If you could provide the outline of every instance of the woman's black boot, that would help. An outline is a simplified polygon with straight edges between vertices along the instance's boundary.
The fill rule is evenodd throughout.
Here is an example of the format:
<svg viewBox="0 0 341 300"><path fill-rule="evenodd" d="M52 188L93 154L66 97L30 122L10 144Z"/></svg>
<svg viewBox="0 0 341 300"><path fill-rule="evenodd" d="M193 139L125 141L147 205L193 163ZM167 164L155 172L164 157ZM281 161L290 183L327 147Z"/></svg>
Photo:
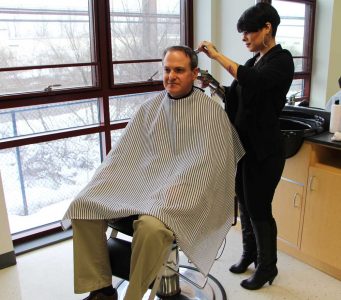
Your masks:
<svg viewBox="0 0 341 300"><path fill-rule="evenodd" d="M239 204L239 208L241 225L242 233L243 253L240 260L235 264L231 266L229 270L233 273L237 274L244 273L247 269L249 265L253 263L257 266L257 250L255 238L251 222L246 212L243 204Z"/></svg>
<svg viewBox="0 0 341 300"><path fill-rule="evenodd" d="M235 264L231 266L229 270L233 273L238 274L240 274L246 272L247 268L253 263L255 264L255 268L257 266L257 262L256 258L245 256L244 253L243 254L239 261Z"/></svg>
<svg viewBox="0 0 341 300"><path fill-rule="evenodd" d="M253 290L259 289L268 282L271 285L274 279L278 275L278 270L276 266L277 260L277 230L276 223L274 219L268 221L253 221L253 227L256 239L257 245L258 259L257 257L258 264L255 273L249 278L241 282L241 286L246 289Z"/></svg>

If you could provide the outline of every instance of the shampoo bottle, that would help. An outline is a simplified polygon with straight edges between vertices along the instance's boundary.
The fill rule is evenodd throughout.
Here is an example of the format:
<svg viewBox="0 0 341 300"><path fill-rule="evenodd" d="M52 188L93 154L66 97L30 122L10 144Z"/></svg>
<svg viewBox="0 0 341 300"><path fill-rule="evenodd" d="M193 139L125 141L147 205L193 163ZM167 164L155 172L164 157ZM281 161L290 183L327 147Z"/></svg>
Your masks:
<svg viewBox="0 0 341 300"><path fill-rule="evenodd" d="M329 129L330 133L341 132L341 106L339 102L341 101L337 100L334 103L331 108L330 123Z"/></svg>

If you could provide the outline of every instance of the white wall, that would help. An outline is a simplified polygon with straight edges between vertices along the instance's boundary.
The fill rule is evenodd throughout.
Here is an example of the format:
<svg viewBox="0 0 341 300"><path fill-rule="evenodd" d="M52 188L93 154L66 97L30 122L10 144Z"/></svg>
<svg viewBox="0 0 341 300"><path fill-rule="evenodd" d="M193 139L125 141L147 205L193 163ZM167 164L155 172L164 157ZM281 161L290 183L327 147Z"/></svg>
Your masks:
<svg viewBox="0 0 341 300"><path fill-rule="evenodd" d="M341 40L340 36L341 20L341 0L317 0L316 8L315 27L315 33L313 49L313 63L311 89L311 99L310 106L324 108L325 103L329 98L339 90L337 79L341 76ZM221 52L229 57L238 63L243 64L251 55L241 41L241 36L236 29L236 24L239 17L244 10L254 4L255 0L241 0L237 1L225 0L194 0L194 43L195 48L201 40L211 40ZM199 54L199 65L201 68L208 69L217 80L226 85L230 84L232 77L215 62L211 62L204 54Z"/></svg>
<svg viewBox="0 0 341 300"><path fill-rule="evenodd" d="M255 3L254 0L242 0L238 1L236 6L236 1L216 0L194 0L194 48L198 45L201 40L207 40L212 41L221 52L238 63L243 64L252 54L247 50L242 42L241 35L237 32L236 25L239 18L244 10ZM233 78L218 64L214 61L209 60L204 54L199 54L199 66L204 69L208 69L213 76L224 85L229 85Z"/></svg>
<svg viewBox="0 0 341 300"><path fill-rule="evenodd" d="M4 195L2 184L1 175L0 173L0 257L2 254L6 254L13 251L13 246L10 231L7 213Z"/></svg>
<svg viewBox="0 0 341 300"><path fill-rule="evenodd" d="M198 48L197 47L200 41L205 40L212 40L212 30L216 25L213 17L214 13L214 9L212 1L202 0L195 0L193 6L194 11L193 14L193 21L194 33L193 31L194 39L194 48ZM199 67L203 69L212 70L211 64L211 60L206 57L207 56L199 53Z"/></svg>
<svg viewBox="0 0 341 300"><path fill-rule="evenodd" d="M329 55L330 58L329 63L328 82L327 87L327 92L326 94L328 99L337 92L340 88L338 84L338 80L341 75L341 35L340 31L341 27L341 0L334 0L333 13L332 25L330 50Z"/></svg>
<svg viewBox="0 0 341 300"><path fill-rule="evenodd" d="M339 32L341 24L341 0L318 0L317 5L315 21L315 32L313 52L313 70L312 75L311 98L310 106L324 108L326 101L339 90L338 83L337 81L341 74L341 41Z"/></svg>

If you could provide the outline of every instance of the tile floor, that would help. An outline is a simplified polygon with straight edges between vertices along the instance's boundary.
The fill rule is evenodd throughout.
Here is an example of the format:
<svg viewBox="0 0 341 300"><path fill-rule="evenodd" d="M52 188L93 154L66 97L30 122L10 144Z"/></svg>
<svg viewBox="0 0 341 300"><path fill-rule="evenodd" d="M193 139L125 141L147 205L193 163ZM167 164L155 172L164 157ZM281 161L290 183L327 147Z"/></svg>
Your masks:
<svg viewBox="0 0 341 300"><path fill-rule="evenodd" d="M214 265L211 271L212 275L219 280L226 290L228 300L261 300L265 299L284 300L341 300L341 282L283 253L279 252L278 268L280 273L271 287L267 286L257 291L248 291L240 287L239 282L251 274L252 268L247 274L235 275L228 271L228 267L239 259L241 248L241 238L239 230L231 229L227 237L226 247L222 256ZM16 266L0 270L0 300L72 300L83 299L86 295L73 295L72 241L68 240L64 242L38 250L18 256ZM114 278L114 285L118 280Z"/></svg>

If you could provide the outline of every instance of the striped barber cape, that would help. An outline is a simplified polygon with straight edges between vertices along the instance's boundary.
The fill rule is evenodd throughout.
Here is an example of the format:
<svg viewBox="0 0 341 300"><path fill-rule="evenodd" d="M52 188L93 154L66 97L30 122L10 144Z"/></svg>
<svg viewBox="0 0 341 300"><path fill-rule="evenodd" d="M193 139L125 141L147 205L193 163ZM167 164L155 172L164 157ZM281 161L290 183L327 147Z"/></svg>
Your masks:
<svg viewBox="0 0 341 300"><path fill-rule="evenodd" d="M179 247L204 275L208 274L221 245L232 224L234 216L235 177L237 163L244 153L238 137L225 112L221 106L195 87L189 96L174 100L164 91L154 98L145 102L130 121L116 146L111 150L90 181L76 197L69 207L61 223L65 229L71 225L70 219L103 219L107 220L134 215L146 214L156 217L174 232Z"/></svg>

